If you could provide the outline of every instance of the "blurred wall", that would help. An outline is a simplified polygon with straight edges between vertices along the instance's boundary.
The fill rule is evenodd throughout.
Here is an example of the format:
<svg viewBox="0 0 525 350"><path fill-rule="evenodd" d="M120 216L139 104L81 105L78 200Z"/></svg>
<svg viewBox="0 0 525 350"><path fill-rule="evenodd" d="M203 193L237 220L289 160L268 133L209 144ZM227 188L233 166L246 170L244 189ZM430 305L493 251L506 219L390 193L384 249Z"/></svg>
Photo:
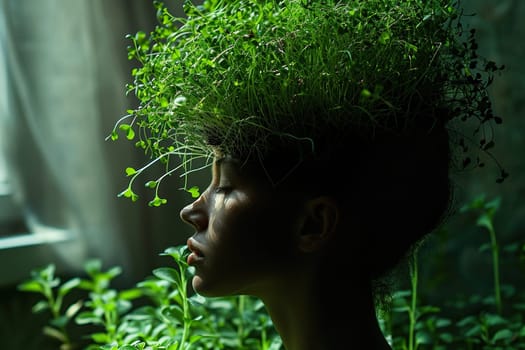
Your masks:
<svg viewBox="0 0 525 350"><path fill-rule="evenodd" d="M501 283L525 289L525 261L523 260L525 239L525 59L525 21L525 1L517 0L464 0L460 3L465 9L465 23L477 30L476 35L479 45L479 53L498 64L506 67L502 74L496 77L490 89L495 113L503 118L503 124L495 130L496 135L495 139L496 145L493 155L511 175L501 184L497 184L498 170L489 158L486 162L486 167L458 174L456 181L456 209L483 193L488 201L500 197L501 205L494 218L494 223L501 250ZM476 226L477 214L473 212L466 214L453 214L444 232L433 237L427 244L428 254L421 258L423 279L422 293L437 303L458 294L469 295L476 294L487 295L492 292L492 263L490 249L480 251L480 246L490 241L487 231L480 227Z"/></svg>

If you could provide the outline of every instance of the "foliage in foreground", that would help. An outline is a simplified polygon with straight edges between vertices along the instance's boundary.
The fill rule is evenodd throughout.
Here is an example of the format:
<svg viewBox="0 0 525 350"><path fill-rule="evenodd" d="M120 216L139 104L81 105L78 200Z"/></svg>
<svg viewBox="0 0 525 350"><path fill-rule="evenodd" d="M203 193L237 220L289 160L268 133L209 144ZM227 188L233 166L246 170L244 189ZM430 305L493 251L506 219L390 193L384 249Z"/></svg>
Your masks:
<svg viewBox="0 0 525 350"><path fill-rule="evenodd" d="M158 350L213 349L282 350L283 346L262 303L256 298L245 296L205 299L187 289L192 270L185 262L187 252L185 246L167 248L163 254L173 259L174 266L155 269L150 277L136 284L135 288L119 290L112 287L110 282L122 272L118 266L103 271L101 262L97 260L88 261L85 265L86 278L76 277L62 283L55 273L54 264L32 271L31 278L18 286L21 291L39 293L43 299L33 306L33 312L49 312L50 320L43 333L56 339L62 350L82 349L89 350ZM515 286L500 283L499 253L513 254L521 265L525 260L525 245L522 241L499 248L493 221L500 200L487 201L481 196L463 207L463 212L475 212L477 219L476 224L489 234L489 243L480 247L480 251L489 250L492 258L493 276L493 292L488 295L476 295L452 301L447 310L431 305L420 304L418 293L418 256L414 255L408 270L409 289L395 292L391 309L379 313L382 329L394 350L471 350L512 350L525 349L525 292L516 290ZM84 339L70 339L71 328L89 326Z"/></svg>

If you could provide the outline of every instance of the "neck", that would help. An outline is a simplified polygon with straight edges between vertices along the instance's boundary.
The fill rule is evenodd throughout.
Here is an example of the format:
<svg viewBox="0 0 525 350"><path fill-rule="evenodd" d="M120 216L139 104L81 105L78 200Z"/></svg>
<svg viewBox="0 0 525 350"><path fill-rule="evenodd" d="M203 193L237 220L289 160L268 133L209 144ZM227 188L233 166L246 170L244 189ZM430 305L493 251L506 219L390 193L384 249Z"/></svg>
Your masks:
<svg viewBox="0 0 525 350"><path fill-rule="evenodd" d="M292 280L283 280L283 291L277 294L269 293L261 297L287 350L326 350L343 349L347 350L364 348L372 350L391 350L384 337L377 320L370 285L365 283L351 286L352 292L347 294L345 290L338 290L334 284L341 280L341 276L331 276L321 278L313 278L307 274L301 278L296 274ZM326 270L322 272L326 276Z"/></svg>

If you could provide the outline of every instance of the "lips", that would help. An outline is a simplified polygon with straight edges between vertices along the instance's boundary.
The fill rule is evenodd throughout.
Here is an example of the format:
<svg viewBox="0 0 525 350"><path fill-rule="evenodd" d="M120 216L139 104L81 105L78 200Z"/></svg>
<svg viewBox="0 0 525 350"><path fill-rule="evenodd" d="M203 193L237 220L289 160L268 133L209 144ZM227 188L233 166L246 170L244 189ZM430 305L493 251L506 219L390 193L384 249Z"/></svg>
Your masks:
<svg viewBox="0 0 525 350"><path fill-rule="evenodd" d="M203 261L204 257L204 255L197 245L198 245L198 242L192 238L191 237L187 240L187 244L188 248L191 252L187 258L187 262L190 266L198 264L198 263Z"/></svg>

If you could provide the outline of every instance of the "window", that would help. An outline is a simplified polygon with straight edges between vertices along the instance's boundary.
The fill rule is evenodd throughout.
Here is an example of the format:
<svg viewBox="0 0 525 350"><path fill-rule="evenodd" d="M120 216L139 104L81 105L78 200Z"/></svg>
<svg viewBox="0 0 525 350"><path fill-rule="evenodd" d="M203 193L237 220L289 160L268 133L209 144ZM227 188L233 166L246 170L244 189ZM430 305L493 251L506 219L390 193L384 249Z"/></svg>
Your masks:
<svg viewBox="0 0 525 350"><path fill-rule="evenodd" d="M4 152L5 142L5 135L2 135L2 142L0 142L0 239L19 233L25 233L27 230L23 221L20 207L14 201L11 187L8 178L7 163ZM4 52L5 52L2 38L0 44L0 76L0 118L5 118L8 112L8 101L7 70ZM3 28L2 16L0 18L0 28ZM2 241L0 241L0 250L2 246Z"/></svg>
<svg viewBox="0 0 525 350"><path fill-rule="evenodd" d="M168 244L186 241L187 227L179 220L173 220L173 215L160 216L161 209L156 210L116 198L128 181L124 172L125 167L145 158L139 150L131 151L131 144L104 142L116 120L134 103L125 93L133 64L127 59L128 33L136 32L138 28L152 27L156 20L155 12L150 2L119 0L105 3L89 1L46 2L4 1L0 17L0 169L2 188L0 247L0 285L15 284L28 277L30 270L52 263L56 263L58 272L75 274L81 271L87 258L98 258L108 265L119 265L131 275L149 273L151 265ZM173 232L180 234L174 239Z"/></svg>
<svg viewBox="0 0 525 350"><path fill-rule="evenodd" d="M23 220L21 208L13 199L12 191L8 180L7 167L7 163L2 152L0 152L0 239L3 238L18 234L27 233L27 228ZM0 248L2 247L1 240L0 242Z"/></svg>
<svg viewBox="0 0 525 350"><path fill-rule="evenodd" d="M2 266L0 276L0 286L16 284L29 277L29 271L55 260L53 250L57 244L69 244L72 249L72 237L67 231L54 228L28 224L31 218L27 216L22 205L16 200L13 183L10 179L9 163L6 156L7 149L14 145L8 145L7 127L10 110L10 92L12 88L9 79L8 54L7 45L8 41L5 18L0 12L0 266Z"/></svg>

